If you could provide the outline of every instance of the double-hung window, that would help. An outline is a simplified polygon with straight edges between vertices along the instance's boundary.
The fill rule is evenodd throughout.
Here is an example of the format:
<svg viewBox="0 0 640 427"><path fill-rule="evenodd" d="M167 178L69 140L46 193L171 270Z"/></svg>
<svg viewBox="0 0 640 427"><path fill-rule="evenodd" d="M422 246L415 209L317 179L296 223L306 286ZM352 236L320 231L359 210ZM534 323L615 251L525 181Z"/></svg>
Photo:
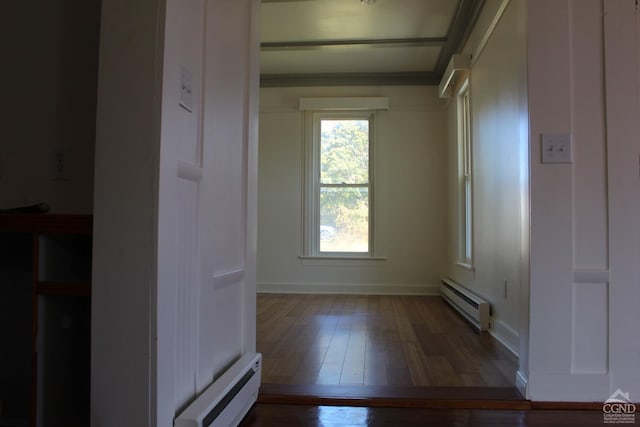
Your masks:
<svg viewBox="0 0 640 427"><path fill-rule="evenodd" d="M472 264L473 211L472 182L472 142L471 119L471 107L469 86L469 82L467 79L462 85L457 95L458 111L458 179L459 184L458 191L458 259L460 265L471 268Z"/></svg>
<svg viewBox="0 0 640 427"><path fill-rule="evenodd" d="M371 256L373 252L372 220L373 194L372 171L372 148L375 128L374 123L375 113L370 111L353 111L335 112L307 112L307 124L308 130L306 163L305 256L347 256L364 257Z"/></svg>

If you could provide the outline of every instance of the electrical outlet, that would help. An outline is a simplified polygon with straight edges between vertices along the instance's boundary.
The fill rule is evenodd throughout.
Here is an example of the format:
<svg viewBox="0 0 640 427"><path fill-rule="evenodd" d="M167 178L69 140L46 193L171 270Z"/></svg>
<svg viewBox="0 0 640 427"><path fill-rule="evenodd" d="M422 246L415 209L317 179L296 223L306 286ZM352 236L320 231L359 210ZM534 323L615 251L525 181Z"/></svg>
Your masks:
<svg viewBox="0 0 640 427"><path fill-rule="evenodd" d="M69 148L64 146L56 146L53 150L51 161L51 172L52 180L61 181L70 180Z"/></svg>
<svg viewBox="0 0 640 427"><path fill-rule="evenodd" d="M572 153L571 134L567 133L561 133L557 134L542 134L542 141L541 145L542 151L542 163L572 163Z"/></svg>

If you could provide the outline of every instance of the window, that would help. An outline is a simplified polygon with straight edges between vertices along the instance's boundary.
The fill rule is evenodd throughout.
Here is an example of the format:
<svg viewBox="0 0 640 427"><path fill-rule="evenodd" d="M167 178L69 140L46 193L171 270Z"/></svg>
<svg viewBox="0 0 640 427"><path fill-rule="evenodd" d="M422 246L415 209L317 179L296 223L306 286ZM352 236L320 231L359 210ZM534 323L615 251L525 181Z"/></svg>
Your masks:
<svg viewBox="0 0 640 427"><path fill-rule="evenodd" d="M465 267L471 268L472 264L473 223L472 208L473 203L472 190L472 146L471 123L471 110L469 88L469 83L467 79L462 85L457 95L458 113L458 179L459 185L458 192L459 196L458 209L458 260L461 265Z"/></svg>
<svg viewBox="0 0 640 427"><path fill-rule="evenodd" d="M347 112L307 112L307 123L308 129L306 169L307 168L305 218L305 255L314 256L348 256L367 257L373 254L372 223L372 150L375 113L367 111L351 111Z"/></svg>

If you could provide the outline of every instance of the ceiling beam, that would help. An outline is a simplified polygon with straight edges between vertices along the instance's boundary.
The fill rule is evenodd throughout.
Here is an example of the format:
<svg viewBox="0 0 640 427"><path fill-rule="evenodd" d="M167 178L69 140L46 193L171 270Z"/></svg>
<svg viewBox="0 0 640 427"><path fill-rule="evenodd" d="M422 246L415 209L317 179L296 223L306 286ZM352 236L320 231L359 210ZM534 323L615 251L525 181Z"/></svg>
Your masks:
<svg viewBox="0 0 640 427"><path fill-rule="evenodd" d="M447 45L447 37L431 37L429 38L407 38L385 39L336 40L289 41L279 42L265 42L261 43L261 50L266 51L312 50L342 47L353 47L372 48L383 47L387 48L392 47L404 47L441 46Z"/></svg>
<svg viewBox="0 0 640 427"><path fill-rule="evenodd" d="M261 75L260 82L260 87L280 87L303 86L370 86L393 85L438 85L440 80L440 76L432 72L386 72L384 73L328 73L306 74L265 74Z"/></svg>
<svg viewBox="0 0 640 427"><path fill-rule="evenodd" d="M435 70L436 74L442 75L446 68L451 57L455 53L459 53L463 48L485 4L485 0L459 0L455 14L448 31L447 37L448 41L441 51Z"/></svg>

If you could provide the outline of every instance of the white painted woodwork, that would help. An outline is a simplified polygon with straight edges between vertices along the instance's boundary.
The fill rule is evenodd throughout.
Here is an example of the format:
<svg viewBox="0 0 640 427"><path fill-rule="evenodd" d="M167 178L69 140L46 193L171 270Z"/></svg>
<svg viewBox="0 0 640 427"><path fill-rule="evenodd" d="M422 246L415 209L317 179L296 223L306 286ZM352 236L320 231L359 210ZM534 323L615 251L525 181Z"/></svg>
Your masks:
<svg viewBox="0 0 640 427"><path fill-rule="evenodd" d="M638 122L638 93L637 12L634 0L593 0L580 2L542 0L528 3L529 45L528 59L531 150L531 250L529 396L532 400L603 401L618 387L633 396L640 396L638 353L640 349L637 326L640 319L636 305L640 299L638 282L640 251L636 242L640 241L638 156L640 152ZM539 138L544 132L569 132L574 138L574 161L572 165L544 165L540 163Z"/></svg>
<svg viewBox="0 0 640 427"><path fill-rule="evenodd" d="M209 190L201 196L199 213L201 242L199 271L201 286L200 292L199 321L201 325L199 332L200 347L195 389L200 392L217 376L240 356L243 348L243 300L245 289L244 274L228 274L245 269L246 232L247 162L248 140L246 129L247 100L249 89L249 73L248 69L250 32L246 30L240 33L235 28L249 29L251 14L250 2L240 2L226 3L224 14L220 13L216 2L209 2L206 12L207 25L205 51L206 61L205 66L204 109L203 186L207 186ZM225 286L219 286L222 276L227 276Z"/></svg>
<svg viewBox="0 0 640 427"><path fill-rule="evenodd" d="M255 0L236 1L202 0L155 2L104 0L103 7L101 66L96 166L95 217L93 290L92 361L92 426L172 426L174 415L245 352L255 350L255 211L255 191L257 132L257 41L259 1ZM180 107L180 70L186 69L193 76L192 111ZM132 61L137 67L121 67ZM216 277L223 283L215 287Z"/></svg>
<svg viewBox="0 0 640 427"><path fill-rule="evenodd" d="M202 18L205 0L195 0L189 2L169 1L166 5L164 31L162 120L161 129L158 201L158 258L156 330L157 342L156 346L157 358L155 376L157 397L152 399L157 424L161 425L173 417L176 407L181 407L190 401L195 393L195 375L198 358L198 319L199 281L197 270L199 263L199 243L198 202L201 192L208 190L199 183L198 176L202 146L201 134L203 61L202 56L202 46L204 42L204 22ZM192 77L192 112L180 107L180 76L183 68L188 70Z"/></svg>
<svg viewBox="0 0 640 427"><path fill-rule="evenodd" d="M442 98L448 98L452 96L454 87L458 84L459 76L464 75L467 73L471 66L471 55L467 54L454 54L451 58L445 70L439 85L439 96Z"/></svg>
<svg viewBox="0 0 640 427"><path fill-rule="evenodd" d="M608 303L608 283L573 283L573 294L571 304L573 312L572 325L572 347L571 374L606 374L608 370L608 320L609 316Z"/></svg>

